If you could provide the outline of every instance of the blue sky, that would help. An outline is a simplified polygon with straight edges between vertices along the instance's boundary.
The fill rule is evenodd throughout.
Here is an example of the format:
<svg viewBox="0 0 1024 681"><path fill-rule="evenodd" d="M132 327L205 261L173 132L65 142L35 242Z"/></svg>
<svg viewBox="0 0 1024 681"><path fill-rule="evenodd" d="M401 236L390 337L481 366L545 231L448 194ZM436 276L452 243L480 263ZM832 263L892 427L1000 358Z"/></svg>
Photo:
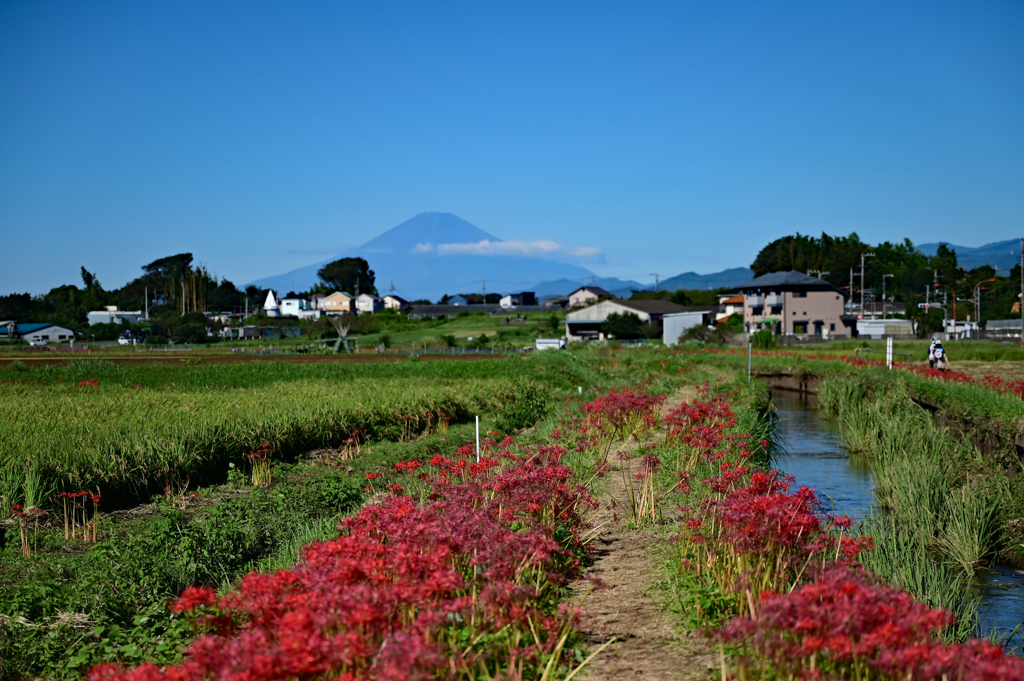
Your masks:
<svg viewBox="0 0 1024 681"><path fill-rule="evenodd" d="M176 2L0 2L0 231L4 244L0 294L77 283L82 264L113 288L138 275L140 265L168 254L190 250L213 270L239 284L321 260L331 249L358 245L422 211L452 212L504 240L555 242L599 274L649 281L692 270L704 273L749 264L765 242L790 233L858 233L866 240L948 241L973 246L1023 235L1024 219L1024 3L795 3L587 3Z"/></svg>

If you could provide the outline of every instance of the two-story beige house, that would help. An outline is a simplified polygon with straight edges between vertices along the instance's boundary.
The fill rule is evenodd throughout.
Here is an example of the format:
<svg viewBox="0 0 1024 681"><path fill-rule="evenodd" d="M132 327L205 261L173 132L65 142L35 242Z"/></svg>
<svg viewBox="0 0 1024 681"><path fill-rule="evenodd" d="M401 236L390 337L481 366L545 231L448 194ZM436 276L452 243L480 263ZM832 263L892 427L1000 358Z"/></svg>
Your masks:
<svg viewBox="0 0 1024 681"><path fill-rule="evenodd" d="M844 300L841 292L828 282L796 271L770 273L757 277L729 292L742 294L744 298L743 306L744 324L749 333L768 327L781 335L814 335L826 338L838 335L846 337L849 332L844 324Z"/></svg>
<svg viewBox="0 0 1024 681"><path fill-rule="evenodd" d="M345 292L335 292L315 300L316 308L329 315L354 314L353 297Z"/></svg>

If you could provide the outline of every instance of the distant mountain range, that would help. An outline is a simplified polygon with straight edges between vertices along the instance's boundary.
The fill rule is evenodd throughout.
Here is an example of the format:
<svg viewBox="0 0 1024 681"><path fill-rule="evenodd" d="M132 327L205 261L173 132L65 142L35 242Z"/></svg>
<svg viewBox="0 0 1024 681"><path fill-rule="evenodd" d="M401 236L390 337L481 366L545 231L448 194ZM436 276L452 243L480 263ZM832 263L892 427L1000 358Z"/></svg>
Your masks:
<svg viewBox="0 0 1024 681"><path fill-rule="evenodd" d="M308 290L318 281L317 270L325 264L341 257L364 257L375 272L377 288L382 294L388 292L393 281L397 294L411 300L423 298L435 300L446 294L479 292L485 285L488 292L535 291L538 296L565 295L582 285L592 283L620 296L629 297L632 290L646 290L654 287L631 280L598 277L585 267L529 253L531 244L503 241L451 213L422 213L355 248L346 249L323 261L282 274L250 282L258 287L274 289L279 295L292 291ZM708 275L686 273L661 282L660 289L699 288L740 285L751 278L751 271L742 267Z"/></svg>
<svg viewBox="0 0 1024 681"><path fill-rule="evenodd" d="M989 265L995 268L1002 274L1006 274L1012 267L1020 262L1021 254L1020 240L1016 239L1004 241L995 242L975 248L956 245L945 242L922 244L917 246L917 250L926 255L931 256L935 255L940 244L944 243L956 251L958 264L968 269L973 269L983 265Z"/></svg>

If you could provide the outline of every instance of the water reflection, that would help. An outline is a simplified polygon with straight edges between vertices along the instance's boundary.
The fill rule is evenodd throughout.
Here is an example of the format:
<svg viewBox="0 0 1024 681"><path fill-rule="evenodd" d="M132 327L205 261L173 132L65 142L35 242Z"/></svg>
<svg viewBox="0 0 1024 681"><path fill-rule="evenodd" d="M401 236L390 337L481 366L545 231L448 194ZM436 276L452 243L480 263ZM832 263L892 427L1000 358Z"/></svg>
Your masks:
<svg viewBox="0 0 1024 681"><path fill-rule="evenodd" d="M778 418L776 432L781 441L783 451L773 456L773 466L796 478L796 485L814 488L820 499L832 506L834 512L849 515L858 519L864 517L872 506L874 485L872 474L866 461L859 457L852 457L843 447L842 437L835 423L821 418L808 402L808 396L792 391L772 391L772 397Z"/></svg>

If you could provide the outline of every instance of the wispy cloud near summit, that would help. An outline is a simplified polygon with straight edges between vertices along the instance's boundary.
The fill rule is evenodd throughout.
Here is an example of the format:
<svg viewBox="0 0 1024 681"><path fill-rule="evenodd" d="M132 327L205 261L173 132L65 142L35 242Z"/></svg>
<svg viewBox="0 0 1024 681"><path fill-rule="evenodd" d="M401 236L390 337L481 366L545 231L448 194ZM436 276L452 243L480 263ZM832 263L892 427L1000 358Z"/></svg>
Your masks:
<svg viewBox="0 0 1024 681"><path fill-rule="evenodd" d="M436 245L429 242L417 244L412 250L413 253L426 253L435 252L439 255L516 256L591 262L603 262L605 258L604 252L599 248L585 246L569 247L553 241L542 240L530 242L520 241L491 241L486 239L478 242L440 244Z"/></svg>

